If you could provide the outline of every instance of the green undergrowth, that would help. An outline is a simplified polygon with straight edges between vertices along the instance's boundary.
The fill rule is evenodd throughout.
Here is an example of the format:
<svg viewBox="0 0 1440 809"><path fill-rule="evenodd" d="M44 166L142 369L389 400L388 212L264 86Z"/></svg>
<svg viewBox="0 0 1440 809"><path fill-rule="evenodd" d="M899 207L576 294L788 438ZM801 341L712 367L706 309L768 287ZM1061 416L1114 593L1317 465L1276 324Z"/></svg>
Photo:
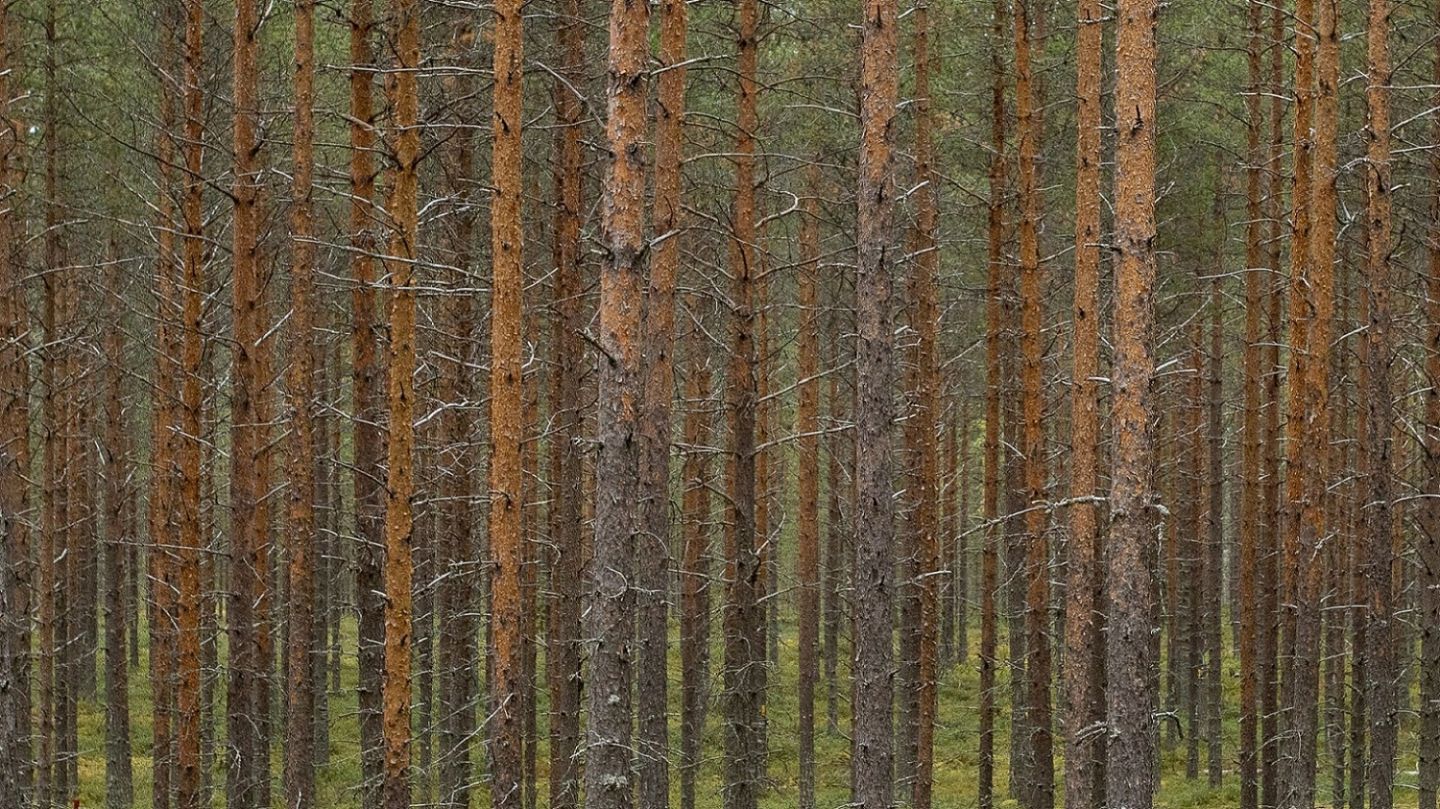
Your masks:
<svg viewBox="0 0 1440 809"><path fill-rule="evenodd" d="M973 656L971 662L949 666L939 687L939 724L935 735L934 802L937 809L964 809L977 804L979 684ZM1183 739L1161 745L1162 784L1157 805L1174 809L1220 809L1239 805L1239 788L1235 762L1238 732L1238 662L1229 656L1224 666L1224 780L1218 788L1205 781L1205 749L1201 747L1201 779L1185 778L1186 746ZM767 809L795 806L798 781L798 760L795 634L791 625L783 625L779 667L770 669L766 711L769 749L766 789L761 802ZM346 623L340 688L329 693L329 760L318 772L319 806L329 809L358 808L360 775L353 623ZM837 692L838 727L827 727L827 682L817 687L817 804L821 807L842 807L849 798L849 718L847 662L842 655ZM151 695L144 648L140 667L129 672L135 807L151 807ZM81 807L104 807L104 711L101 702L84 701L79 718L79 768ZM724 760L720 707L714 697L719 691L717 646L711 667L711 706L697 791L697 806L704 809L720 808ZM996 784L1002 808L1016 805L1007 795L1009 736L1007 704L1009 688L1002 665L996 743ZM1413 716L1403 727L1397 806L1414 806ZM547 805L546 695L540 693L538 768L539 806ZM678 751L679 680L678 655L672 654L670 699L672 720L671 743ZM489 805L481 749L477 745L474 806ZM212 807L223 807L223 755L218 757L210 776ZM431 803L429 773L418 766L413 805ZM216 732L224 742L224 681L216 683ZM1329 805L1328 764L1322 739L1319 803ZM276 806L280 805L281 748L276 744L274 760ZM672 772L672 784L678 806L678 778ZM1064 766L1056 757L1057 780ZM972 638L971 650L978 647L978 637ZM417 765L422 750L413 749Z"/></svg>

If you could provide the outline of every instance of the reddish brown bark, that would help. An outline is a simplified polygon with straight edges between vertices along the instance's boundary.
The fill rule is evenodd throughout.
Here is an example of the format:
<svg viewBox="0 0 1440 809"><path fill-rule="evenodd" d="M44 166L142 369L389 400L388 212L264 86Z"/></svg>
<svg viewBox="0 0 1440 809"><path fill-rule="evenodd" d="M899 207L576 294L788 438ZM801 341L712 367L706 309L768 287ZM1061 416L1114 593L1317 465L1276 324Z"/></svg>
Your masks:
<svg viewBox="0 0 1440 809"><path fill-rule="evenodd" d="M360 540L355 551L355 597L357 617L358 700L362 805L367 809L378 808L383 766L382 717L382 689L384 665L384 600L383 596L385 443L382 408L384 363L381 355L383 324L378 321L375 262L377 240L373 231L375 184L374 152L376 137L370 41L373 0L352 0L349 14L350 32L349 207L350 269L353 285L351 300L351 330L354 467L352 482L357 531Z"/></svg>
<svg viewBox="0 0 1440 809"><path fill-rule="evenodd" d="M389 277L389 315L390 341L387 396L389 415L388 469L385 520L385 567L383 728L384 760L381 803L386 809L407 809L410 800L412 615L414 458L415 446L414 424L416 344L415 261L418 249L417 195L418 188L417 165L420 158L419 105L416 74L421 51L418 3L414 0L394 0L392 9L395 28L396 72L386 82L395 120L389 138L394 170L387 208L392 224L385 267Z"/></svg>
<svg viewBox="0 0 1440 809"><path fill-rule="evenodd" d="M1101 642L1096 602L1103 578L1099 555L1098 493L1099 369L1099 270L1100 266L1102 13L1099 0L1082 0L1078 8L1076 201L1072 379L1069 541L1066 563L1065 645L1068 650L1088 650ZM1078 653L1066 656L1064 673L1066 715L1065 806L1070 809L1099 805L1101 762L1104 756L1103 703L1097 657Z"/></svg>
<svg viewBox="0 0 1440 809"><path fill-rule="evenodd" d="M585 803L594 809L628 809L634 801L631 785L632 746L631 665L635 641L633 574L641 529L638 503L640 398L643 393L641 341L642 263L644 259L646 175L642 145L649 136L646 115L649 5L615 0L610 7L606 138L610 154L602 206L602 236L605 252L601 268L598 345L600 349L596 433L600 447L595 469L593 557L589 572L591 597L585 636L592 639L588 750L585 772Z"/></svg>
<svg viewBox="0 0 1440 809"><path fill-rule="evenodd" d="M892 606L894 595L892 545L895 535L892 469L895 363L892 289L896 247L893 241L894 183L894 122L898 91L897 7L893 0L867 0L862 6L861 46L859 71L861 136L857 195L858 213L857 237L858 257L855 294L856 334L855 573L854 751L852 755L852 803L863 809L887 809L893 801L893 765Z"/></svg>
<svg viewBox="0 0 1440 809"><path fill-rule="evenodd" d="M1276 659L1281 683L1279 702L1284 711L1280 720L1283 736L1277 743L1283 752L1276 769L1277 799L1286 805L1303 800L1303 792L1312 778L1298 771L1303 729L1296 725L1297 702L1293 699L1295 665L1283 662L1291 659L1296 649L1297 611L1296 589L1292 578L1300 563L1301 502L1307 470L1291 463L1301 457L1302 426L1306 421L1303 410L1303 400L1310 377L1306 370L1310 349L1305 303L1306 271L1309 266L1313 198L1311 191L1314 141L1311 135L1314 117L1315 0L1296 0L1294 149L1293 153L1291 258L1289 392L1286 404L1286 477L1283 534L1278 541L1281 560L1277 568L1276 588L1286 607L1281 619ZM1298 707L1308 712L1309 704Z"/></svg>
<svg viewBox="0 0 1440 809"><path fill-rule="evenodd" d="M668 658L668 606L670 598L670 482L671 414L674 391L673 357L676 283L680 265L681 192L684 149L687 14L683 0L666 0L661 6L660 70L655 111L654 229L659 242L653 250L643 320L643 412L640 422L640 500L642 504L638 581L637 637L640 643L636 670L638 771L637 802L643 806L664 806L669 803Z"/></svg>
<svg viewBox="0 0 1440 809"><path fill-rule="evenodd" d="M1284 36L1286 16L1283 6L1274 5L1271 12L1269 37L1271 56L1268 86L1271 99L1267 160L1268 178L1265 212L1269 224L1267 266L1273 276L1267 292L1266 345L1262 365L1266 378L1262 400L1266 403L1262 455L1264 532L1262 539L1259 588L1262 620L1257 655L1260 663L1261 699L1261 806L1275 806L1279 797L1280 717L1280 628L1283 621L1279 607L1281 586L1280 561L1282 510L1280 496L1283 480L1280 441L1281 390L1285 372L1280 358L1285 280L1281 270L1285 173L1282 169L1286 91L1284 85Z"/></svg>
<svg viewBox="0 0 1440 809"><path fill-rule="evenodd" d="M496 809L515 809L522 805L523 695L522 565L525 553L521 521L524 502L521 447L524 436L524 419L521 345L524 277L522 261L523 239L521 223L521 149L523 42L520 0L505 0L496 6L494 65L495 76L492 167L493 198L491 208L493 281L491 320L490 432L491 436L489 537L493 562L491 588L492 671L489 680L494 714L489 720L492 767L491 796Z"/></svg>
<svg viewBox="0 0 1440 809"><path fill-rule="evenodd" d="M1155 366L1150 346L1155 268L1155 189L1156 3L1152 0L1122 0L1117 7L1116 88L1117 132L1115 190L1115 243L1118 254L1114 316L1115 356L1112 378L1112 428L1114 432L1114 461L1110 500L1106 691L1109 738L1106 771L1106 797L1111 806L1146 809L1152 805L1158 782L1155 742L1155 649L1150 635L1156 594L1145 551L1152 531L1152 449L1150 385Z"/></svg>
<svg viewBox="0 0 1440 809"><path fill-rule="evenodd" d="M270 644L268 596L270 571L266 467L268 451L267 355L268 349L264 277L260 253L260 205L259 65L259 9L255 0L236 2L233 31L234 177L231 192L233 203L233 263L232 294L234 341L232 405L230 595L228 611L230 656L227 712L232 764L227 770L229 802L238 809L252 809L269 803L270 766L268 745Z"/></svg>
<svg viewBox="0 0 1440 809"><path fill-rule="evenodd" d="M43 275L43 323L46 351L42 365L42 425L48 437L45 447L41 535L38 581L38 621L40 669L37 676L38 735L35 800L43 805L66 801L62 741L65 708L64 667L56 660L65 656L66 627L64 606L59 600L58 589L65 586L66 512L66 472L69 461L69 423L66 401L59 389L66 383L65 369L68 359L66 333L68 317L67 271L60 269L60 235L56 172L57 134L55 110L57 106L56 59L55 1L51 0L45 5L44 106L44 187L45 191L43 256L46 266L56 269Z"/></svg>
<svg viewBox="0 0 1440 809"><path fill-rule="evenodd" d="M33 772L32 723L32 604L34 600L34 564L32 559L28 471L30 467L29 426L30 370L24 351L29 325L25 306L25 286L18 271L20 250L12 247L0 250L0 493L0 598L0 609L7 617L0 625L0 699L0 757L0 800L20 805L30 804ZM9 201L0 212L0 244L15 245L15 236L23 230L13 192L23 175L19 162L22 141L16 136L21 122L12 117L10 94L19 83L12 85L9 9L0 8L0 193Z"/></svg>
<svg viewBox="0 0 1440 809"><path fill-rule="evenodd" d="M1320 612L1324 567L1316 558L1326 530L1325 492L1328 486L1330 335L1334 256L1338 46L1335 29L1337 10L1333 0L1320 0L1318 18L1312 0L1301 0L1298 6L1296 148L1294 189L1296 228L1292 251L1290 386L1286 422L1286 493L1290 506L1286 525L1284 570L1289 571L1286 646L1294 651L1284 679L1287 744L1291 746L1282 775L1281 804L1309 805L1314 799L1318 733L1315 703L1318 696ZM1318 39L1318 70L1315 64L1313 39Z"/></svg>
<svg viewBox="0 0 1440 809"><path fill-rule="evenodd" d="M199 575L201 544L201 489L202 351L201 316L205 291L204 264L202 144L203 132L203 93L201 82L203 51L203 8L194 1L186 6L185 47L185 172L183 205L184 237L181 279L182 313L180 411L172 448L180 472L179 491L175 493L178 549L174 560L178 585L178 674L175 697L177 748L177 779L176 806L180 809L197 809L200 805L202 788L200 721L201 674L200 647L201 585Z"/></svg>
<svg viewBox="0 0 1440 809"><path fill-rule="evenodd" d="M295 6L293 177L293 206L291 215L290 352L287 380L289 399L289 440L286 453L289 484L288 543L288 617L286 742L284 772L286 805L290 809L308 809L315 804L315 737L316 677L312 649L316 641L316 595L315 558L318 554L315 491L316 444L314 432L312 379L316 365L311 327L315 269L314 230L312 199L314 164L314 0L299 0Z"/></svg>
<svg viewBox="0 0 1440 809"><path fill-rule="evenodd" d="M1014 5L1016 76L1015 93L1018 134L1019 234L1021 433L1024 496L1025 590L1025 701L1018 732L1027 735L1022 741L1022 760L1013 765L1023 771L1023 783L1018 785L1022 802L1028 809L1047 809L1054 804L1050 687L1050 642L1047 633L1050 605L1048 523L1042 366L1044 349L1041 334L1044 325L1043 278L1037 232L1041 210L1036 163L1041 126L1036 107L1031 64L1031 26L1028 0L1018 0Z"/></svg>

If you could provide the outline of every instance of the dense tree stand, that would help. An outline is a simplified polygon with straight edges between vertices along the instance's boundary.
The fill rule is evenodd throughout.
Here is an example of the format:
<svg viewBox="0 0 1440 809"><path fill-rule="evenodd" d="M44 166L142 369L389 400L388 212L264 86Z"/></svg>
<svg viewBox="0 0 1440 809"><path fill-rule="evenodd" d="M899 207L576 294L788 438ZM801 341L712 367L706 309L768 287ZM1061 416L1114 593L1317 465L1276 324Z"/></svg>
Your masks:
<svg viewBox="0 0 1440 809"><path fill-rule="evenodd" d="M0 808L645 809L1111 807L1434 809L1440 794L1440 11L1375 0L1196 0L778 3L376 0L32 1L0 4Z"/></svg>

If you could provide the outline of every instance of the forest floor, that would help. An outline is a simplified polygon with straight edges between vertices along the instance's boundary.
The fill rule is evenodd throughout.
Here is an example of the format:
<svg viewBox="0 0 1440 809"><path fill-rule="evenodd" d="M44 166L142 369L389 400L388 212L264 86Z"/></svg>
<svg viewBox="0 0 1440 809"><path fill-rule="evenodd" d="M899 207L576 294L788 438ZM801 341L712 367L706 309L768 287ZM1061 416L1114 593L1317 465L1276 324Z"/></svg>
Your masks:
<svg viewBox="0 0 1440 809"><path fill-rule="evenodd" d="M951 666L943 675L935 743L935 809L967 809L976 805L979 698L978 673L973 653L970 662ZM1238 661L1227 655L1225 668L1224 779L1220 787L1210 787L1205 778L1205 747L1201 743L1201 778L1186 779L1186 742L1182 739L1162 745L1162 785L1156 805L1173 809L1219 809L1239 805L1239 788L1235 765L1238 731ZM353 622L346 622L340 689L329 694L330 748L329 763L318 770L319 806L331 809L358 807L359 761ZM779 669L771 671L767 703L770 787L761 799L767 809L793 806L797 789L798 763L795 635L791 625L782 632ZM849 798L848 690L848 675L842 658L838 687L840 732L827 730L826 682L817 686L817 806L842 807ZM146 651L142 646L141 667L130 671L130 700L135 798L135 807L151 806L151 699ZM80 752L79 770L81 807L104 807L104 702L82 701L78 727ZM719 809L723 771L723 743L720 708L714 697L718 689L718 646L712 664L712 696L697 798L699 809ZM1015 805L1005 797L1008 774L1009 727L1006 706L1009 687L1002 664L996 742L996 784L1002 808ZM1413 713L1403 720L1396 806L1412 806L1416 803ZM537 758L540 807L546 800L545 696L542 688L539 718L540 747ZM678 655L672 655L671 689L672 743L678 751L679 680ZM1331 804L1327 776L1330 766L1322 739L1318 803ZM212 775L213 807L223 806L224 773L221 764ZM223 737L224 683L217 686L217 732ZM488 791L482 777L477 775L474 805L488 806ZM282 752L277 744L273 768L278 806ZM413 802L424 805L427 796L416 784ZM478 768L483 763L479 744L474 753ZM1056 757L1057 782L1064 765ZM971 640L971 652L978 647L978 635ZM678 776L672 776L672 785L678 795ZM1057 806L1063 793L1057 784Z"/></svg>

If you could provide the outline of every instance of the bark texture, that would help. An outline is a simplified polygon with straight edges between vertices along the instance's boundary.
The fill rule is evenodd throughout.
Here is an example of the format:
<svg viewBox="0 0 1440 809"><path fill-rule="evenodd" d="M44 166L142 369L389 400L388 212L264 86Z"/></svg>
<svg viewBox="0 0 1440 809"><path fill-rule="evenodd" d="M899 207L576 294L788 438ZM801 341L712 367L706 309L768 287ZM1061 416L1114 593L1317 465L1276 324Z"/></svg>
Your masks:
<svg viewBox="0 0 1440 809"><path fill-rule="evenodd" d="M1099 556L1098 491L1099 395L1096 378L1099 374L1099 287L1101 224L1101 132L1102 12L1099 0L1082 0L1078 8L1077 75L1077 124L1074 293L1073 314L1074 341L1072 371L1069 543L1066 561L1065 658L1064 674L1066 715L1065 802L1066 809L1081 809L1099 805L1101 764L1105 755L1100 657L1083 653L1101 642L1097 599L1103 584L1103 569Z"/></svg>
<svg viewBox="0 0 1440 809"><path fill-rule="evenodd" d="M583 369L581 334L584 327L580 297L584 268L581 232L584 187L582 175L582 100L576 90L584 75L586 25L581 0L566 0L556 35L563 59L553 92L558 126L556 142L554 249L556 310L553 337L555 356L551 412L556 432L552 441L550 481L553 490L549 611L547 625L547 671L550 693L550 803L556 809L575 809L579 801L579 763L581 691L581 584L583 564L582 514L583 510L581 380Z"/></svg>
<svg viewBox="0 0 1440 809"><path fill-rule="evenodd" d="M518 809L522 806L524 731L524 643L522 597L525 551L522 524L525 501L522 462L525 417L522 358L524 272L521 215L522 171L523 32L520 0L504 0L495 6L493 67L495 76L492 156L491 251L492 256L490 422L491 433L489 535L492 562L490 603L492 646L489 679L493 712L489 719L492 805L499 809Z"/></svg>
<svg viewBox="0 0 1440 809"><path fill-rule="evenodd" d="M384 756L381 802L384 809L406 809L410 802L413 594L414 498L416 322L415 262L418 252L418 188L417 165L421 157L417 76L421 50L418 0L394 0L392 11L395 34L396 73L387 79L389 100L394 116L388 144L393 167L392 182L386 207L391 224L385 266L389 278L388 315L390 339L387 388L389 423L388 462L384 526L385 548L384 666L382 728Z"/></svg>
<svg viewBox="0 0 1440 809"><path fill-rule="evenodd" d="M1109 570L1106 578L1109 596L1106 647L1108 751L1106 770L1106 799L1116 809L1147 809L1152 806L1158 779L1156 740L1156 649L1150 637L1156 596L1146 548L1153 531L1152 428L1151 382L1154 370L1151 342L1155 272L1154 180L1155 176L1156 17L1158 8L1154 0L1121 0L1117 7L1116 88L1117 131L1115 189L1115 244L1118 254L1114 316L1115 354L1112 382L1113 476L1110 494Z"/></svg>
<svg viewBox="0 0 1440 809"><path fill-rule="evenodd" d="M898 39L896 3L891 0L867 0L862 5L860 69L860 117L861 135L858 184L858 260L855 297L856 335L855 570L854 749L852 763L852 803L862 809L888 809L893 801L893 763L892 606L894 598L893 543L895 535L892 466L895 364L892 288L896 255L893 241L895 109L898 98Z"/></svg>
<svg viewBox="0 0 1440 809"><path fill-rule="evenodd" d="M1398 645L1392 578L1395 556L1392 540L1394 529L1392 436L1394 417L1391 370L1394 361L1391 331L1391 266L1392 235L1390 94L1391 70L1389 51L1390 6L1387 0L1370 0L1368 6L1367 45L1365 210L1367 253L1364 282L1370 302L1365 334L1369 384L1361 392L1367 424L1364 469L1365 534L1368 540L1365 571L1368 584L1366 653L1371 676L1367 679L1370 741L1367 777L1370 809L1388 809L1393 805L1400 691L1405 688L1396 658L1397 646L1408 654L1409 644ZM1322 52L1328 34L1322 23ZM1332 10L1328 37L1334 38Z"/></svg>
<svg viewBox="0 0 1440 809"><path fill-rule="evenodd" d="M586 804L595 809L627 809L634 804L631 692L636 649L633 581L639 545L639 422L643 391L641 352L646 173L642 148L648 137L646 112L649 6L628 0L613 0L610 8L606 140L609 151L601 224L604 249L601 270L598 345L600 349L596 432L600 444L595 470L595 536L589 574L591 598L585 626L590 645L588 752L585 773Z"/></svg>

